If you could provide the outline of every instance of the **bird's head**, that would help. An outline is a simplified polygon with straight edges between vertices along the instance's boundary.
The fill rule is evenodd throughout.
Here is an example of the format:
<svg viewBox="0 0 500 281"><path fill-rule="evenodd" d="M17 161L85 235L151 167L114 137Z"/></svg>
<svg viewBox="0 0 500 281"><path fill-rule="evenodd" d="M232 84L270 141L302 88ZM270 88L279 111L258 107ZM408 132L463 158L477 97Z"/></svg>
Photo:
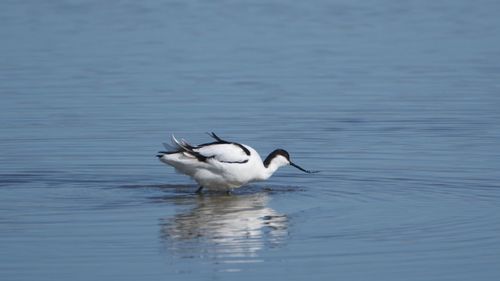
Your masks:
<svg viewBox="0 0 500 281"><path fill-rule="evenodd" d="M306 170L291 161L289 153L286 150L282 149L276 149L267 156L263 163L266 168L270 168L274 170L278 169L278 168L286 165L290 165L306 173L316 173L319 171L314 171Z"/></svg>

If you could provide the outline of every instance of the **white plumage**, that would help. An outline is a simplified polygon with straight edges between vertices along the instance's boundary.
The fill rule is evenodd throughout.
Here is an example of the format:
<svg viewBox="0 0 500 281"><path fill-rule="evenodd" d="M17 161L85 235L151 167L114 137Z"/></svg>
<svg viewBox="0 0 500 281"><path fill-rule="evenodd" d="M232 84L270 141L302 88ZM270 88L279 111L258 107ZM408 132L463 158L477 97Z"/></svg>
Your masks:
<svg viewBox="0 0 500 281"><path fill-rule="evenodd" d="M213 190L224 190L228 191L232 189L237 188L250 182L266 180L279 168L286 165L291 165L307 173L313 173L316 171L307 171L290 161L290 156L284 149L276 149L263 161L257 152L249 146L242 144L223 140L214 133L209 134L214 138L215 142L207 143L196 146L192 146L184 140L179 141L172 135L172 145L164 144L168 151L160 151L157 156L162 162L174 167L180 173L188 175L196 181L200 186L198 192L205 188Z"/></svg>

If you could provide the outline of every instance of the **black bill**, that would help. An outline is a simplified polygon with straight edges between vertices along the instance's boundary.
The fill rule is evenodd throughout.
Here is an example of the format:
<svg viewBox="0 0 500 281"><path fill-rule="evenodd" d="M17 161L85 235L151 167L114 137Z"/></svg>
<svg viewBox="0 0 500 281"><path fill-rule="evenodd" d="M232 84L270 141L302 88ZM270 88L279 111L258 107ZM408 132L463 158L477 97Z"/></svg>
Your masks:
<svg viewBox="0 0 500 281"><path fill-rule="evenodd" d="M290 165L306 173L317 173L320 171L314 171L306 170L296 164L292 162L290 162Z"/></svg>

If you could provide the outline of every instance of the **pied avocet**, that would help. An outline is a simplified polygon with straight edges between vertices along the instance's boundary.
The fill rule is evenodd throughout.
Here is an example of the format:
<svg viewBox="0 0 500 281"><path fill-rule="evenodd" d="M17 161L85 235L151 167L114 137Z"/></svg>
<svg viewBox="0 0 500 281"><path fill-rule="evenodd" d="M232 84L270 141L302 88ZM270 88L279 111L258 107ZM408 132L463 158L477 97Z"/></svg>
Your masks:
<svg viewBox="0 0 500 281"><path fill-rule="evenodd" d="M164 144L165 148L169 151L160 151L157 156L162 162L172 166L179 172L187 175L194 179L199 185L198 192L205 188L212 190L223 190L228 191L254 181L262 181L268 179L279 168L286 165L290 165L306 173L314 173L318 171L309 171L302 168L291 161L289 153L282 149L277 149L270 153L263 162L257 151L251 147L240 143L226 141L218 137L215 133L208 134L215 139L215 142L207 143L196 146L192 146L184 140L178 141L172 134L172 145Z"/></svg>

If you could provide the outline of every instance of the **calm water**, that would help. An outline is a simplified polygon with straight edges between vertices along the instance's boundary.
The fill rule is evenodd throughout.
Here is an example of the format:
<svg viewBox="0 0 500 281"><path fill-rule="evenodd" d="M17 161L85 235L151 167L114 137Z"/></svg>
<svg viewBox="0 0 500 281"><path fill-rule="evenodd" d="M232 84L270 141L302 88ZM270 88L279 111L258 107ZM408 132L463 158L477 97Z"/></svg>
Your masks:
<svg viewBox="0 0 500 281"><path fill-rule="evenodd" d="M0 280L323 280L497 280L500 276L500 26L498 1L266 1L92 1L4 1L0 2ZM265 155L278 146L289 150L296 164L323 172L309 176L289 167L281 170L269 181L244 187L231 195L217 194L194 195L195 183L158 162L154 156L172 132L195 143L208 141L207 131L214 131L224 138L249 144Z"/></svg>

